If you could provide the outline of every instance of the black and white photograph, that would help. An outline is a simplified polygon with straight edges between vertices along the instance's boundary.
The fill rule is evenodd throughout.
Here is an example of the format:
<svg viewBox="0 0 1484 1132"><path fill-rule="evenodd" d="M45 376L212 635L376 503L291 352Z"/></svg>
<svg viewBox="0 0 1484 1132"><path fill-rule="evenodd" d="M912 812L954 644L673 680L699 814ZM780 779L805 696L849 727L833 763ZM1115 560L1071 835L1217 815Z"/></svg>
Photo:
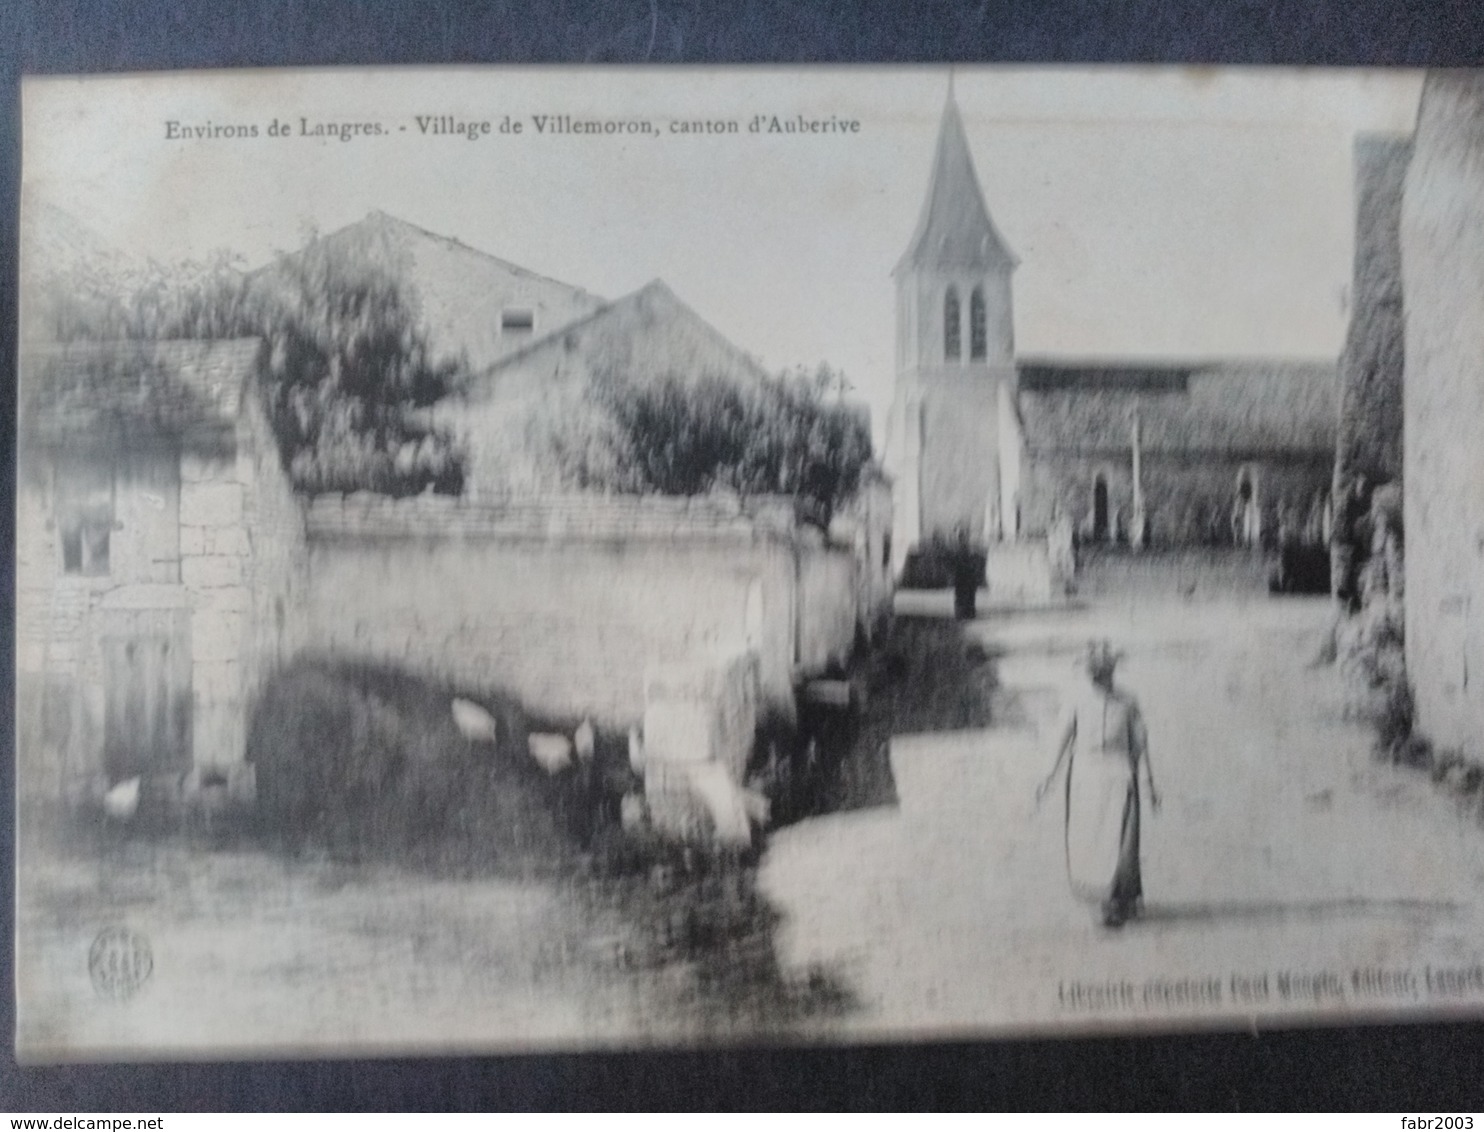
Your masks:
<svg viewBox="0 0 1484 1132"><path fill-rule="evenodd" d="M1484 71L964 66L755 68L431 67L29 77L23 81L16 516L16 1051L27 1062L366 1056L931 1041L1479 1018L1484 1007Z"/></svg>

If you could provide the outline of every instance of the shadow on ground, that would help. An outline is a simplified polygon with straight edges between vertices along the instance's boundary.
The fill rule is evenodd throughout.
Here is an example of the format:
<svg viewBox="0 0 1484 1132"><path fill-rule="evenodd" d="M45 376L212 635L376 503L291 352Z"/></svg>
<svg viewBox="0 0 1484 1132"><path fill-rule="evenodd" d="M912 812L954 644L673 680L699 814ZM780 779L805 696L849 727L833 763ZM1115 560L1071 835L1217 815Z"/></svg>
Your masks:
<svg viewBox="0 0 1484 1132"><path fill-rule="evenodd" d="M1318 920L1332 918L1398 918L1413 921L1420 917L1444 917L1460 914L1461 906L1452 902L1400 899L1341 898L1337 899L1298 901L1232 901L1147 904L1136 923L1143 922L1153 925L1182 922L1195 923L1212 923L1224 921L1251 921Z"/></svg>
<svg viewBox="0 0 1484 1132"><path fill-rule="evenodd" d="M965 632L963 623L944 617L898 616L887 639L871 653L854 675L856 710L803 709L799 750L795 757L795 778L786 788L774 791L776 824L784 825L813 816L897 804L898 798L889 762L889 742L898 735L989 727L998 683L995 656Z"/></svg>

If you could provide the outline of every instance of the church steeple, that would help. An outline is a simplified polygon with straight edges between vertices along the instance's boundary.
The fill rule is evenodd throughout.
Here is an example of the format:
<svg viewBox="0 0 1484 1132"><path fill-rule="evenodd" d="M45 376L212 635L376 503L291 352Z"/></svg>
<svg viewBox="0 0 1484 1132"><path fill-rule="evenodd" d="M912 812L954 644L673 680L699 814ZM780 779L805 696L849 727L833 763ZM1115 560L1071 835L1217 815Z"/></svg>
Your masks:
<svg viewBox="0 0 1484 1132"><path fill-rule="evenodd" d="M911 241L896 267L897 389L888 444L889 467L896 479L897 545L916 546L923 540L968 538L985 543L1014 535L1019 473L1012 281L1017 262L990 219L951 85L939 128L926 196Z"/></svg>
<svg viewBox="0 0 1484 1132"><path fill-rule="evenodd" d="M915 232L893 274L918 269L995 273L1014 269L1019 264L990 219L968 145L959 109L951 87L943 111L927 193Z"/></svg>

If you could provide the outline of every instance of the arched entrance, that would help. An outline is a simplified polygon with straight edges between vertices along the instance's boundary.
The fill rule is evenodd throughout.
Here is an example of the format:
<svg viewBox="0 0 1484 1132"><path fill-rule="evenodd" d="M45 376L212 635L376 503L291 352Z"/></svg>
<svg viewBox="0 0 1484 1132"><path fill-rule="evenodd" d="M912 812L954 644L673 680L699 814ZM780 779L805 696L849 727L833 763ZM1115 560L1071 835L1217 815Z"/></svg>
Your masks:
<svg viewBox="0 0 1484 1132"><path fill-rule="evenodd" d="M1094 541L1104 541L1108 538L1109 526L1108 487L1105 475L1098 473L1095 478L1093 489L1093 516L1092 533Z"/></svg>

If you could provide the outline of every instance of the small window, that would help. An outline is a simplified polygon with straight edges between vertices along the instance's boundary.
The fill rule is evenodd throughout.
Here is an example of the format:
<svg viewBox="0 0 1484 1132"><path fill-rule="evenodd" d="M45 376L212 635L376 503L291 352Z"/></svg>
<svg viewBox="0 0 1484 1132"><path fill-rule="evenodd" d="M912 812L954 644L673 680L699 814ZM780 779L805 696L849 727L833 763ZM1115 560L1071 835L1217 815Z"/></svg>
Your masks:
<svg viewBox="0 0 1484 1132"><path fill-rule="evenodd" d="M529 308L505 308L501 314L501 335L531 335L534 330L534 311Z"/></svg>
<svg viewBox="0 0 1484 1132"><path fill-rule="evenodd" d="M110 538L114 523L113 471L109 465L91 461L73 461L59 464L56 470L56 523L61 545L63 573L104 577L110 570Z"/></svg>
<svg viewBox="0 0 1484 1132"><path fill-rule="evenodd" d="M971 294L970 309L970 360L985 360L987 352L987 333L985 300L982 288L976 287Z"/></svg>
<svg viewBox="0 0 1484 1132"><path fill-rule="evenodd" d="M944 327L944 346L945 360L956 361L961 358L961 314L959 297L955 288L949 286L945 298Z"/></svg>

